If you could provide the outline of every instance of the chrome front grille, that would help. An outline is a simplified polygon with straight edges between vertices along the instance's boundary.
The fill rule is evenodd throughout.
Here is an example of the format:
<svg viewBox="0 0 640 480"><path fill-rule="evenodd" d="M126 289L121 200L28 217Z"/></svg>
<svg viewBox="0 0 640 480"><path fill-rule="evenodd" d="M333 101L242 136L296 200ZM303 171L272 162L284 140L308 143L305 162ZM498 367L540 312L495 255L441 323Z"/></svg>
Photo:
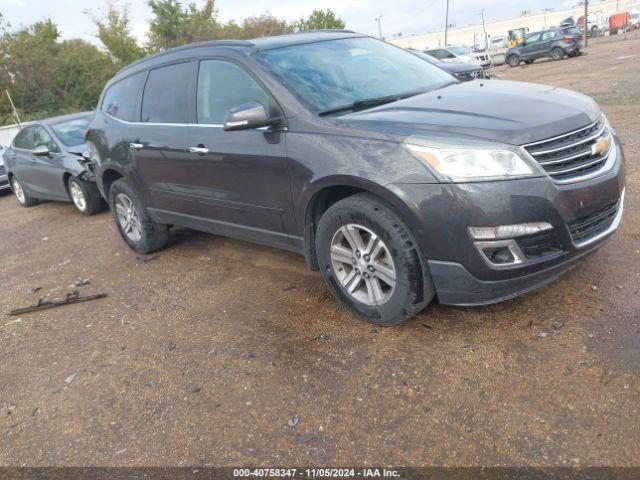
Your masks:
<svg viewBox="0 0 640 480"><path fill-rule="evenodd" d="M6 170L4 165L0 165L0 176L2 176L6 175Z"/></svg>
<svg viewBox="0 0 640 480"><path fill-rule="evenodd" d="M598 121L586 127L560 136L526 145L523 148L542 166L553 179L560 182L573 180L584 175L591 174L604 166L611 152L613 142L605 118L601 117Z"/></svg>

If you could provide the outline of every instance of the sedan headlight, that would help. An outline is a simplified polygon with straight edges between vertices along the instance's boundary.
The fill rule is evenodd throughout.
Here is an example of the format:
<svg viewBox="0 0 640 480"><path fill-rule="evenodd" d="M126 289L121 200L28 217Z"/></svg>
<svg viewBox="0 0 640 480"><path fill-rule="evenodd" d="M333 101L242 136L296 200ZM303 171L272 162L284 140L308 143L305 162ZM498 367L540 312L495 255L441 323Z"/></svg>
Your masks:
<svg viewBox="0 0 640 480"><path fill-rule="evenodd" d="M462 182L477 180L484 180L527 177L537 173L520 155L513 151L504 149L466 148L436 148L413 144L406 144L407 148L418 158L426 163L443 181Z"/></svg>

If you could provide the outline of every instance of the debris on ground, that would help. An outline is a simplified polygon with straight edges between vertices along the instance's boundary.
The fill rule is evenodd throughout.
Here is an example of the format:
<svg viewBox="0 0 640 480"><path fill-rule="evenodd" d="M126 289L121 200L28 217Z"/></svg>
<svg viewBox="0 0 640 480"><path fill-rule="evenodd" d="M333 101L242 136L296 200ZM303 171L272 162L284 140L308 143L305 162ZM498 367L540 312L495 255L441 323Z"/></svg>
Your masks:
<svg viewBox="0 0 640 480"><path fill-rule="evenodd" d="M312 433L314 434L297 434L293 439L293 443L297 445L299 444L303 444L311 441L320 438L318 434Z"/></svg>
<svg viewBox="0 0 640 480"><path fill-rule="evenodd" d="M547 332L540 332L536 335L540 338L544 338L548 336Z"/></svg>
<svg viewBox="0 0 640 480"><path fill-rule="evenodd" d="M39 287L34 287L29 290L29 293L32 294L37 292L41 290L43 288L38 286Z"/></svg>
<svg viewBox="0 0 640 480"><path fill-rule="evenodd" d="M290 427L294 427L299 423L299 419L296 415L296 417L291 418L287 421L287 425Z"/></svg>
<svg viewBox="0 0 640 480"><path fill-rule="evenodd" d="M136 256L136 259L143 263L148 263L157 259L161 257L158 255L154 255L152 256Z"/></svg>
<svg viewBox="0 0 640 480"><path fill-rule="evenodd" d="M74 380L77 375L77 373L74 373L66 377L64 381L66 385L70 385Z"/></svg>
<svg viewBox="0 0 640 480"><path fill-rule="evenodd" d="M67 293L65 299L46 301L42 298L39 299L37 304L31 306L14 309L7 314L10 316L14 316L37 311L54 308L66 305L100 299L107 297L106 293L95 294L83 297L80 296L79 291L75 291L71 293Z"/></svg>
<svg viewBox="0 0 640 480"><path fill-rule="evenodd" d="M90 279L81 277L80 277L76 279L74 283L74 286L77 287L85 286L90 284Z"/></svg>
<svg viewBox="0 0 640 480"><path fill-rule="evenodd" d="M553 327L556 332L561 330L564 326L564 323L562 322L557 322L553 324Z"/></svg>
<svg viewBox="0 0 640 480"><path fill-rule="evenodd" d="M290 284L290 285L282 289L284 291L289 291L294 289L297 288L297 285L293 284Z"/></svg>

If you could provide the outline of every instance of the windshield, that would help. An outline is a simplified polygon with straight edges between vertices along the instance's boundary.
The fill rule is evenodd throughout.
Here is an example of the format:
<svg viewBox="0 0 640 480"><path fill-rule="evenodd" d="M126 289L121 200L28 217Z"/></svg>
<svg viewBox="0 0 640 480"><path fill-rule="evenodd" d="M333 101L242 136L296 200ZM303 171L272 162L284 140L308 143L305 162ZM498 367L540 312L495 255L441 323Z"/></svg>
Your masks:
<svg viewBox="0 0 640 480"><path fill-rule="evenodd" d="M264 51L257 54L258 58L291 91L301 100L319 112L363 101L381 97L400 96L409 92L423 92L439 88L455 81L451 76L438 68L404 50L381 41L370 38L347 38L286 47Z"/></svg>
<svg viewBox="0 0 640 480"><path fill-rule="evenodd" d="M67 146L74 146L82 144L85 142L84 137L85 131L88 127L91 120L91 116L87 116L54 124L52 127L57 137Z"/></svg>
<svg viewBox="0 0 640 480"><path fill-rule="evenodd" d="M469 53L469 49L459 46L452 46L454 47L449 47L448 49L457 55L465 55Z"/></svg>

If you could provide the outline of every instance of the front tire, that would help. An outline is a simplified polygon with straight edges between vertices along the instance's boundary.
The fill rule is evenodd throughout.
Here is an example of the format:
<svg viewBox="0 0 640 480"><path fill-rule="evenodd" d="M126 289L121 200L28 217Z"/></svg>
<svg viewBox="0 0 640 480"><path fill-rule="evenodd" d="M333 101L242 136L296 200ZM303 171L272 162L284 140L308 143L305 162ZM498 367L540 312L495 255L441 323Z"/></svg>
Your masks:
<svg viewBox="0 0 640 480"><path fill-rule="evenodd" d="M514 54L515 55L511 55L507 58L507 62L510 67L516 67L520 65L521 60L518 56Z"/></svg>
<svg viewBox="0 0 640 480"><path fill-rule="evenodd" d="M104 205L99 193L97 187L94 183L84 181L75 177L69 177L67 184L70 197L75 206L80 213L89 216L99 212L102 210Z"/></svg>
<svg viewBox="0 0 640 480"><path fill-rule="evenodd" d="M26 208L32 207L38 203L38 200L32 197L25 191L17 177L13 176L11 180L12 189L20 205Z"/></svg>
<svg viewBox="0 0 640 480"><path fill-rule="evenodd" d="M120 233L125 242L135 251L142 254L150 253L165 247L169 240L169 229L167 225L159 224L152 220L139 194L126 178L122 178L113 183L109 191L109 204Z"/></svg>
<svg viewBox="0 0 640 480"><path fill-rule="evenodd" d="M334 204L324 213L318 225L316 237L316 252L321 271L332 293L350 310L372 323L387 326L400 324L426 307L435 296L435 289L416 242L398 215L383 202L371 194L364 193L349 197Z"/></svg>

